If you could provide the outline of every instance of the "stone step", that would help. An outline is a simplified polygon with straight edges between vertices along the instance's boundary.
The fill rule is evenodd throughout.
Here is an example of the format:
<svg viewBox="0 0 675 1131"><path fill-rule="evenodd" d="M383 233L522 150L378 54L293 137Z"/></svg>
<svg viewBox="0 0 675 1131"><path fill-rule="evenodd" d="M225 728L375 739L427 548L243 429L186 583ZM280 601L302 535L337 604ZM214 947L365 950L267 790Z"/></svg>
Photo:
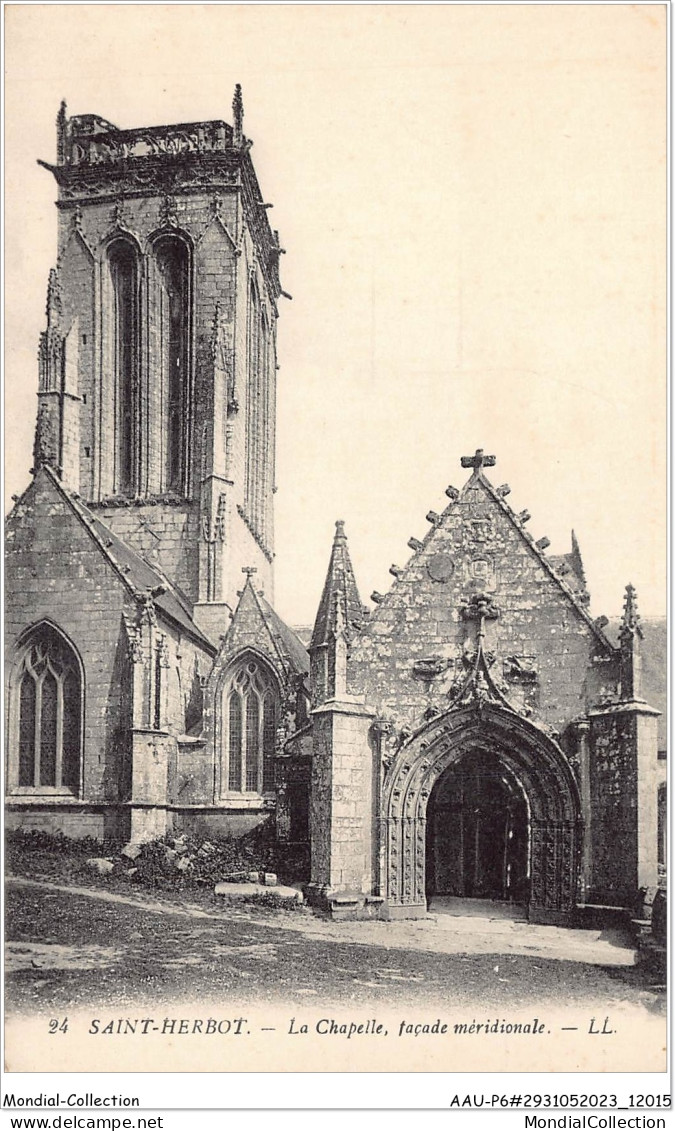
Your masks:
<svg viewBox="0 0 675 1131"><path fill-rule="evenodd" d="M215 894L219 896L225 896L232 899L243 899L258 895L275 895L282 901L293 903L303 903L303 892L298 888L281 885L270 886L256 882L239 883L223 881L216 884L214 890Z"/></svg>

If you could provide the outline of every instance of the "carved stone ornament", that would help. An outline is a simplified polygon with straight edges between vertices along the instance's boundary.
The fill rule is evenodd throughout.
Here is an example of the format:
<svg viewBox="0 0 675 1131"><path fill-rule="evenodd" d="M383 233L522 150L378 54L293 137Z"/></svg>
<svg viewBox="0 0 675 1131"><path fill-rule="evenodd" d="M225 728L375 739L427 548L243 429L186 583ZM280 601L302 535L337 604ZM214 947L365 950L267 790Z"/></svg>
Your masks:
<svg viewBox="0 0 675 1131"><path fill-rule="evenodd" d="M416 660L412 666L412 672L413 678L423 681L430 681L436 678L445 672L450 666L452 661L440 656L434 656Z"/></svg>
<svg viewBox="0 0 675 1131"><path fill-rule="evenodd" d="M452 558L447 553L438 553L431 556L427 563L427 573L432 580L439 583L444 583L450 580L455 571L455 564Z"/></svg>
<svg viewBox="0 0 675 1131"><path fill-rule="evenodd" d="M483 620L493 620L499 618L499 608L487 594L477 593L472 595L460 608L460 612L464 620L477 620L482 625Z"/></svg>
<svg viewBox="0 0 675 1131"><path fill-rule="evenodd" d="M529 686L538 683L538 674L535 667L535 656L518 656L514 655L504 659L503 664L503 677L511 683Z"/></svg>
<svg viewBox="0 0 675 1131"><path fill-rule="evenodd" d="M42 403L38 410L37 421L34 441L33 458L34 466L37 467L46 464L56 467L58 463L58 435L51 412L48 405Z"/></svg>
<svg viewBox="0 0 675 1131"><path fill-rule="evenodd" d="M126 205L124 199L120 197L114 204L111 215L111 226L112 230L122 229L126 230L128 223L128 218L126 210Z"/></svg>
<svg viewBox="0 0 675 1131"><path fill-rule="evenodd" d="M177 212L177 205L175 197L170 195L166 195L163 200L160 209L160 222L163 227L177 227L178 223Z"/></svg>
<svg viewBox="0 0 675 1131"><path fill-rule="evenodd" d="M139 623L133 619L130 614L123 614L127 637L128 653L131 663L143 663L146 658L141 627Z"/></svg>

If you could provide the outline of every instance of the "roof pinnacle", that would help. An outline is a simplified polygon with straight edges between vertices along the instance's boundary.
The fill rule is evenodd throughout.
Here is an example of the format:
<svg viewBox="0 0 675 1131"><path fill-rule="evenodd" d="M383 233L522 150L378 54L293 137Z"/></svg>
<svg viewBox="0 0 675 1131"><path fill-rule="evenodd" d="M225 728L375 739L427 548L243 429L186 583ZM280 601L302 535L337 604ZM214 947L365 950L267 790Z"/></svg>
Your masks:
<svg viewBox="0 0 675 1131"><path fill-rule="evenodd" d="M643 634L640 622L640 616L637 607L637 593L633 585L629 583L626 587L625 592L624 604L620 634L621 641L637 633L641 638Z"/></svg>
<svg viewBox="0 0 675 1131"><path fill-rule="evenodd" d="M235 87L232 105L233 119L233 141L235 146L240 147L243 142L243 102L241 85L238 82Z"/></svg>
<svg viewBox="0 0 675 1131"><path fill-rule="evenodd" d="M57 143L57 164L63 164L65 160L66 137L67 129L67 105L65 99L62 99L56 119Z"/></svg>
<svg viewBox="0 0 675 1131"><path fill-rule="evenodd" d="M349 638L354 627L360 626L363 620L363 607L360 599L348 548L344 520L338 520L335 525L335 530L328 569L313 631L310 648L324 645L341 631Z"/></svg>

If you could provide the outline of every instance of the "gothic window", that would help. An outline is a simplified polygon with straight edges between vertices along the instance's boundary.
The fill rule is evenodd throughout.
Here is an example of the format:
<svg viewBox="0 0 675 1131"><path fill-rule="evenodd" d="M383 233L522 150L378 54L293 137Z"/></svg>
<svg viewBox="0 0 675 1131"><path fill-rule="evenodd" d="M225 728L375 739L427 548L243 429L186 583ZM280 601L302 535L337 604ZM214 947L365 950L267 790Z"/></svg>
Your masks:
<svg viewBox="0 0 675 1131"><path fill-rule="evenodd" d="M127 240L117 240L109 247L108 258L113 298L113 331L112 354L114 375L115 423L115 491L121 494L130 494L134 492L136 435L138 426L136 405L137 400L138 314L138 270L135 250Z"/></svg>
<svg viewBox="0 0 675 1131"><path fill-rule="evenodd" d="M267 668L254 658L248 656L235 670L224 691L222 714L225 734L224 749L226 768L223 778L226 793L268 793L274 789L274 763L278 707L278 695L275 682Z"/></svg>
<svg viewBox="0 0 675 1131"><path fill-rule="evenodd" d="M79 662L73 649L55 629L48 625L42 625L31 633L19 663L16 701L14 710L17 753L11 784L15 788L79 793L82 741L82 681Z"/></svg>
<svg viewBox="0 0 675 1131"><path fill-rule="evenodd" d="M181 493L185 488L189 395L189 251L184 242L176 236L162 236L154 245L155 260L158 268L158 320L159 378L161 385L163 444L163 487Z"/></svg>

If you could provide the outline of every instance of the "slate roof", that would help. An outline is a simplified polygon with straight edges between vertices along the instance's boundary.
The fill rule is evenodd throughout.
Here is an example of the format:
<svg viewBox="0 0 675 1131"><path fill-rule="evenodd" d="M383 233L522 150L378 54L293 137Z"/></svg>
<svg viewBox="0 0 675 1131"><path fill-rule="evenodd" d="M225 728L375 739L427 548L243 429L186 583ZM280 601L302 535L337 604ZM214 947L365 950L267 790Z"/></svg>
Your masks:
<svg viewBox="0 0 675 1131"><path fill-rule="evenodd" d="M52 469L46 464L39 470L46 474L60 495L89 531L104 556L119 575L126 586L134 593L144 594L148 590L164 590L155 596L154 601L156 608L171 621L195 638L212 655L217 650L194 622L190 605L187 599L165 575L124 542L90 511L80 499L65 489Z"/></svg>
<svg viewBox="0 0 675 1131"><path fill-rule="evenodd" d="M351 561L343 521L338 519L327 573L311 638L310 649L327 643L334 634L339 605L344 612L347 634L350 635L352 630L360 628L364 618L363 608L359 594Z"/></svg>
<svg viewBox="0 0 675 1131"><path fill-rule="evenodd" d="M557 555L553 554L549 555L547 559L558 575L564 578L566 582L579 598L587 596L586 579L579 546L574 530L571 531L571 552Z"/></svg>
<svg viewBox="0 0 675 1131"><path fill-rule="evenodd" d="M258 597L259 603L268 627L273 635L277 635L281 640L283 646L296 670L303 675L308 675L310 668L309 655L307 650L294 630L285 623L264 597Z"/></svg>

